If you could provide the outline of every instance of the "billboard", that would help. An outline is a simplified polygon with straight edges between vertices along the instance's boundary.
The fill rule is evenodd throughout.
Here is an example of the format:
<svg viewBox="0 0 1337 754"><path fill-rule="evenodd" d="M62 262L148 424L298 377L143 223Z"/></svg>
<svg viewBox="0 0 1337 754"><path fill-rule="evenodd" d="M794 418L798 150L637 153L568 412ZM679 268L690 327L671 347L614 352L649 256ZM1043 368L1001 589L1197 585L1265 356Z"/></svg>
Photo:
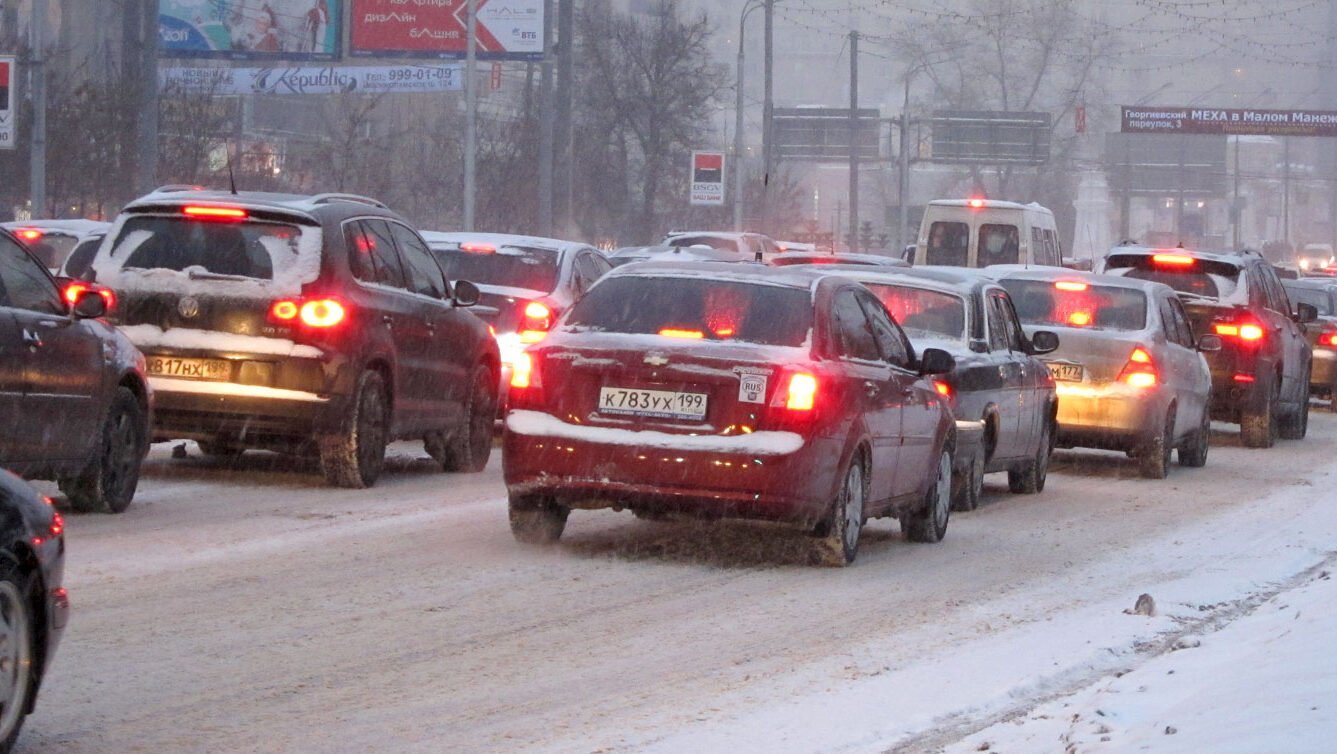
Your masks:
<svg viewBox="0 0 1337 754"><path fill-rule="evenodd" d="M1146 107L1124 106L1122 110L1121 133L1162 133L1236 135L1303 136L1337 136L1337 111L1191 108L1187 107Z"/></svg>
<svg viewBox="0 0 1337 754"><path fill-rule="evenodd" d="M11 150L16 148L15 123L16 118L15 103L17 98L14 93L13 87L15 79L15 58L11 56L0 56L0 150Z"/></svg>
<svg viewBox="0 0 1337 754"><path fill-rule="evenodd" d="M932 116L932 162L951 164L998 164L1043 165L1050 159L1051 115L1045 112L977 111L935 111Z"/></svg>
<svg viewBox="0 0 1337 754"><path fill-rule="evenodd" d="M159 0L160 55L164 57L214 58L236 60L282 59L303 60L332 60L339 56L344 0Z"/></svg>
<svg viewBox="0 0 1337 754"><path fill-rule="evenodd" d="M407 5L401 0L348 0L351 4L350 35L350 54L356 56L403 56L460 59L466 57L467 37L467 0L432 0ZM537 60L543 57L544 0L477 0L477 55L479 59Z"/></svg>
<svg viewBox="0 0 1337 754"><path fill-rule="evenodd" d="M775 108L773 120L774 143L776 154L780 159L806 160L824 162L848 162L853 151L863 160L877 160L880 155L880 110L872 108L859 108L855 114L856 127L851 140L850 110L838 108Z"/></svg>
<svg viewBox="0 0 1337 754"><path fill-rule="evenodd" d="M725 184L724 171L725 153L719 152L693 151L692 156L692 169L690 193L690 204L694 206L718 206L725 204Z"/></svg>
<svg viewBox="0 0 1337 754"><path fill-rule="evenodd" d="M331 94L356 92L377 93L415 93L457 91L463 89L462 66L454 63L386 66L218 67L165 67L159 69L159 88L165 94L227 95L250 94Z"/></svg>
<svg viewBox="0 0 1337 754"><path fill-rule="evenodd" d="M1212 197L1225 195L1227 188L1227 139L1225 135L1190 138L1184 135L1107 133L1106 138L1105 162L1112 189L1120 193L1162 195L1180 193L1192 197Z"/></svg>

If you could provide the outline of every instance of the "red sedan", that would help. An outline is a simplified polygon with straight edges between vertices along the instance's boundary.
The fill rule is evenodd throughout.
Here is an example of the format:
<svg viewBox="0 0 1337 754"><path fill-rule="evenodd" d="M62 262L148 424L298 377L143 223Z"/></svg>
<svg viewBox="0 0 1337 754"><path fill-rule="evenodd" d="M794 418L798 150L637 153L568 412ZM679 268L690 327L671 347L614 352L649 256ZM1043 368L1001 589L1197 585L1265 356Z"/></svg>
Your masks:
<svg viewBox="0 0 1337 754"><path fill-rule="evenodd" d="M882 303L858 283L821 271L707 263L643 264L621 267L608 275L571 309L553 331L518 360L511 384L512 408L505 422L503 457L512 532L523 543L547 543L559 539L571 509L628 508L642 515L677 514L790 521L818 536L824 561L843 566L855 559L861 527L869 517L895 516L910 541L938 542L944 535L949 514L954 420L928 376L950 371L954 361L944 350L928 349L918 358Z"/></svg>

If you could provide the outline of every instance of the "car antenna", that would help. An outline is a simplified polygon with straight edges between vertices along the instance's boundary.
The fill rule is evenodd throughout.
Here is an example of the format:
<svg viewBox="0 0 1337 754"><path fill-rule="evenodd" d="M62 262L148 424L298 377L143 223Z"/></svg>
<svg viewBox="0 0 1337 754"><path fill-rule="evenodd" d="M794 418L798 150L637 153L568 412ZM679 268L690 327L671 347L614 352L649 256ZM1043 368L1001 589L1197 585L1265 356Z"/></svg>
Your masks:
<svg viewBox="0 0 1337 754"><path fill-rule="evenodd" d="M237 195L238 193L236 186L235 177L233 170L232 159L231 155L232 151L230 147L226 149L228 174L229 174L230 190L233 195Z"/></svg>

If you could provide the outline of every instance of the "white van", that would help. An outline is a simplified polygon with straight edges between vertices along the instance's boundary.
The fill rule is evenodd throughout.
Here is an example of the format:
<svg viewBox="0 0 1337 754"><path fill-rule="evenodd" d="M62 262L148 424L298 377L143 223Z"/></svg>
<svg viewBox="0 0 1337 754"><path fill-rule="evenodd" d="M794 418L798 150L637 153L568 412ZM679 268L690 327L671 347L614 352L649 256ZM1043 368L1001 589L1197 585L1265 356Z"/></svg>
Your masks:
<svg viewBox="0 0 1337 754"><path fill-rule="evenodd" d="M1014 264L1062 266L1064 261L1052 211L1040 205L981 199L933 200L926 206L912 262L916 265L939 265L980 268L996 264Z"/></svg>

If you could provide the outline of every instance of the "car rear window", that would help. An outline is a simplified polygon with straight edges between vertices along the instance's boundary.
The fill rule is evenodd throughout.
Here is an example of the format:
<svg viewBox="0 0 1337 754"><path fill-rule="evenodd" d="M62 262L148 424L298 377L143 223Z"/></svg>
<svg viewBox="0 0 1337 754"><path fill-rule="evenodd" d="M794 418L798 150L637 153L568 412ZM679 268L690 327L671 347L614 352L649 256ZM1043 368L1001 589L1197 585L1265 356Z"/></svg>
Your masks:
<svg viewBox="0 0 1337 754"><path fill-rule="evenodd" d="M784 346L799 346L805 342L812 325L812 304L809 290L741 281L694 278L625 276L605 278L570 310L565 326L612 333L653 334L667 331L710 340L725 340Z"/></svg>
<svg viewBox="0 0 1337 754"><path fill-rule="evenodd" d="M1313 305L1320 316L1333 316L1330 291L1310 288L1286 286L1285 289L1293 304L1304 303Z"/></svg>
<svg viewBox="0 0 1337 754"><path fill-rule="evenodd" d="M1145 293L1141 290L1068 281L1002 279L1000 284L1009 291L1019 318L1024 325L1122 331L1137 331L1145 329L1147 322L1147 301Z"/></svg>
<svg viewBox="0 0 1337 754"><path fill-rule="evenodd" d="M484 250L466 251L457 246L451 247L435 246L433 249L450 279L465 280L479 284L517 288L551 293L556 288L558 277L558 254L555 250L526 247L506 246L492 247L480 244Z"/></svg>
<svg viewBox="0 0 1337 754"><path fill-rule="evenodd" d="M49 269L55 269L61 266L78 243L77 235L58 232L45 232L40 235L29 239L20 230L19 238L32 253Z"/></svg>
<svg viewBox="0 0 1337 754"><path fill-rule="evenodd" d="M255 221L229 222L168 216L142 215L128 218L120 228L112 247L111 256L122 270L165 270L189 273L191 277L223 276L268 281L283 279L298 266L303 231L298 226L284 223Z"/></svg>
<svg viewBox="0 0 1337 754"><path fill-rule="evenodd" d="M673 237L665 241L667 245L675 247L704 246L714 249L735 252L740 251L738 242L732 239L709 236L690 235Z"/></svg>
<svg viewBox="0 0 1337 754"><path fill-rule="evenodd" d="M966 339L965 301L957 295L914 287L871 283L864 284L879 298L909 337L913 340L919 337L935 337L961 341Z"/></svg>
<svg viewBox="0 0 1337 754"><path fill-rule="evenodd" d="M1155 255L1138 254L1112 255L1106 261L1105 274L1117 275L1163 283L1182 293L1192 296L1232 302L1241 293L1241 268L1228 263L1170 254L1175 262L1158 262Z"/></svg>

